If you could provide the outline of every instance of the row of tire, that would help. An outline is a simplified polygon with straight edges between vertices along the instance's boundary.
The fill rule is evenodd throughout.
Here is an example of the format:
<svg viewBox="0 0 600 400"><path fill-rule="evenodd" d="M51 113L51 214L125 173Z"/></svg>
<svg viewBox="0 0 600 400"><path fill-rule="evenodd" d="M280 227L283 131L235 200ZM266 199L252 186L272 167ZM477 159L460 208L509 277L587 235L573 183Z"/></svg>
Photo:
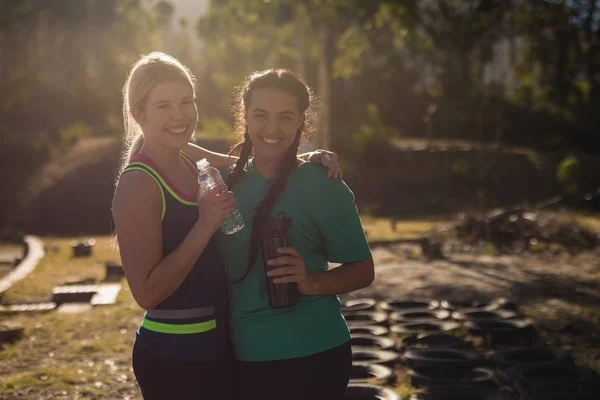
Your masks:
<svg viewBox="0 0 600 400"><path fill-rule="evenodd" d="M427 389L409 400L448 400L452 399L487 400L515 399L530 400L562 400L597 399L597 376L590 371L575 365L567 354L553 349L526 346L534 343L535 333L531 321L522 319L518 314L516 304L500 299L487 303L473 303L457 305L449 302L425 301L396 301L377 303L372 298L346 301L342 309L351 331L353 354L353 369L351 381L346 394L346 399L399 399L398 395L385 387L394 384L396 380L394 369L401 365L412 386ZM480 338L491 352L487 355L477 350L470 338Z"/></svg>

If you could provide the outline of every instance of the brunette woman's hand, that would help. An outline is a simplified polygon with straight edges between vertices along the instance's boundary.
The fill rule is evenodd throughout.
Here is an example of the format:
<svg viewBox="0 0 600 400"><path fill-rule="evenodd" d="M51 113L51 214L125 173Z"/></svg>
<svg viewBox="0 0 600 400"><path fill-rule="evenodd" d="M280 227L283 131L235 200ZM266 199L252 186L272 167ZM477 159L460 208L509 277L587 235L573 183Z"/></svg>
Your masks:
<svg viewBox="0 0 600 400"><path fill-rule="evenodd" d="M233 192L229 191L227 186L221 183L211 190L203 194L199 189L197 197L197 203L199 211L199 222L206 226L214 232L219 228L227 215L228 215L237 209L237 201L235 200Z"/></svg>
<svg viewBox="0 0 600 400"><path fill-rule="evenodd" d="M309 161L316 164L320 164L327 168L328 170L327 176L330 178L339 179L343 179L343 174L338 162L338 155L334 152L318 149L313 152L308 158Z"/></svg>
<svg viewBox="0 0 600 400"><path fill-rule="evenodd" d="M274 277L273 283L277 284L294 282L298 284L298 289L301 294L308 295L315 294L316 286L316 275L308 273L304 260L298 252L293 247L277 248L281 256L268 261L268 265L272 266L277 266L277 268L267 272L267 276Z"/></svg>

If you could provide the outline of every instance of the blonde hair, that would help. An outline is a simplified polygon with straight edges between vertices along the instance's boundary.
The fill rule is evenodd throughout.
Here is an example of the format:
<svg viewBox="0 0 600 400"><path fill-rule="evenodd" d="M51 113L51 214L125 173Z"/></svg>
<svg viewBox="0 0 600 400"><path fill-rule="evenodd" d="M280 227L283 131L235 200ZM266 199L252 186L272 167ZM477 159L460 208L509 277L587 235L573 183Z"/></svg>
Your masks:
<svg viewBox="0 0 600 400"><path fill-rule="evenodd" d="M159 84L166 81L177 81L189 85L195 99L195 78L191 71L178 60L171 56L161 52L153 52L142 57L130 66L127 78L123 87L123 107L124 133L120 164L117 175L117 179L130 161L131 157L139 151L143 144L143 134L140 126L131 113L131 108L136 106L139 110L143 110L150 91Z"/></svg>

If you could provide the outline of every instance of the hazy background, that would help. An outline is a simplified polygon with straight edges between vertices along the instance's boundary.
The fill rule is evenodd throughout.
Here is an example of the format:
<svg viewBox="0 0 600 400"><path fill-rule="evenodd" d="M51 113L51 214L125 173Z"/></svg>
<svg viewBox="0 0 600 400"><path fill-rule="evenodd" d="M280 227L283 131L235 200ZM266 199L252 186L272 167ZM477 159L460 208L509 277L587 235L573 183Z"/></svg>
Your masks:
<svg viewBox="0 0 600 400"><path fill-rule="evenodd" d="M320 96L318 131L310 146L330 148L341 154L344 169L362 212L401 218L479 210L525 202L532 204L560 194L568 206L592 210L599 208L600 164L600 1L512 0L363 1L359 0L214 0L210 1L96 0L0 1L0 126L0 228L5 236L20 231L61 234L102 233L111 232L110 207L122 129L121 90L128 66L144 53L159 49L181 59L196 75L198 83L199 142L213 150L226 151L233 139L229 109L232 89L250 72L269 67L295 68Z"/></svg>

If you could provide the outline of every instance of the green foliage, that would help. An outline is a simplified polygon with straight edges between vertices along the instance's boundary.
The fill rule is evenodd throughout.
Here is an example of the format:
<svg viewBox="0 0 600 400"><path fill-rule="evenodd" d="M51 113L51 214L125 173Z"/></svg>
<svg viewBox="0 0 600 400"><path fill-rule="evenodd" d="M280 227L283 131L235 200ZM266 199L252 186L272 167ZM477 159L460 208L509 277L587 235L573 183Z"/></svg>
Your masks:
<svg viewBox="0 0 600 400"><path fill-rule="evenodd" d="M378 108L376 104L370 103L365 106L366 123L360 125L357 131L352 137L351 149L357 154L370 155L375 155L380 154L391 148L391 139L399 136L399 132L393 128L385 125L381 120Z"/></svg>
<svg viewBox="0 0 600 400"><path fill-rule="evenodd" d="M71 124L65 127L59 129L59 136L60 144L64 146L69 146L75 144L78 140L82 138L91 136L91 128L87 124L78 121Z"/></svg>
<svg viewBox="0 0 600 400"><path fill-rule="evenodd" d="M568 155L560 162L557 168L557 179L565 191L569 194L574 194L578 189L578 181L577 177L579 169L579 162L578 158L573 155Z"/></svg>
<svg viewBox="0 0 600 400"><path fill-rule="evenodd" d="M228 121L221 118L213 117L215 118L205 118L201 120L200 125L201 133L197 134L198 137L217 138L232 140L235 139L235 135L232 124Z"/></svg>
<svg viewBox="0 0 600 400"><path fill-rule="evenodd" d="M452 164L452 173L456 176L463 178L467 177L469 173L470 169L470 166L468 161L464 159L459 159Z"/></svg>

